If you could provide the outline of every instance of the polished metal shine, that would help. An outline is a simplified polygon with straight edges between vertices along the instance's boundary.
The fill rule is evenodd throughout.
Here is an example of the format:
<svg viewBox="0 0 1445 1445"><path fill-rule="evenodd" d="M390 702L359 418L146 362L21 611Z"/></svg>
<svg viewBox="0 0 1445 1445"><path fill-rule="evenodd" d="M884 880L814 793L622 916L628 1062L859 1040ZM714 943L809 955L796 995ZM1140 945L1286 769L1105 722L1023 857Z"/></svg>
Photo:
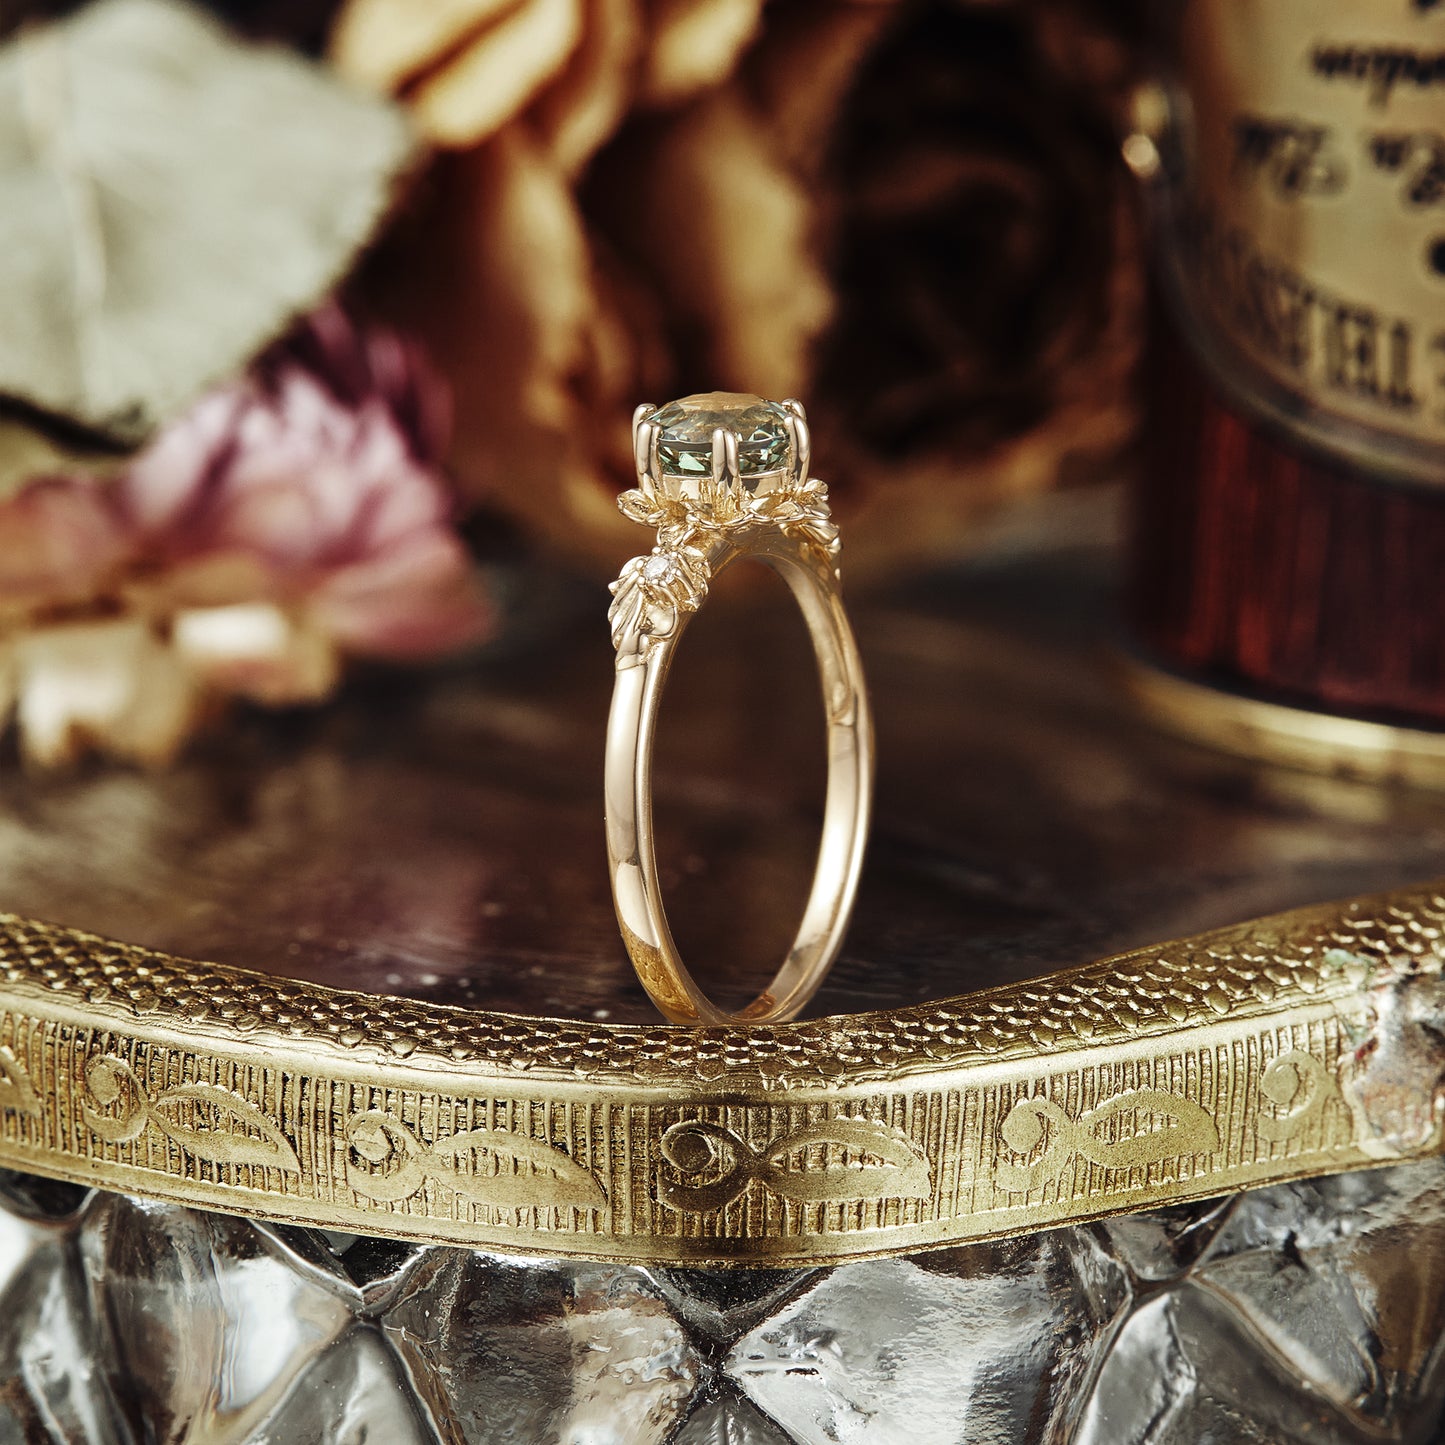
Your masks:
<svg viewBox="0 0 1445 1445"><path fill-rule="evenodd" d="M776 1023L794 1018L812 997L839 951L853 906L868 830L874 769L871 720L859 652L842 605L838 564L839 542L823 484L809 476L810 440L803 407L791 400L778 405L745 395L713 393L671 404L667 409L639 406L633 424L638 487L618 499L625 516L658 530L653 551L628 561L614 585L609 615L617 658L606 750L606 826L613 895L623 939L640 979L661 1012L676 1024ZM772 984L737 1013L729 1013L713 1003L687 970L673 939L662 900L652 821L652 758L659 702L677 645L715 576L744 556L771 566L789 586L804 616L818 662L827 722L828 774L822 836L811 890L797 936ZM749 422L746 438L736 427L718 426L712 431L710 470L667 466L663 448L670 435L657 418L686 413ZM762 446L761 456L782 463L762 471L743 445L754 438L756 417L778 416L777 446ZM666 454L692 459L681 443Z"/></svg>

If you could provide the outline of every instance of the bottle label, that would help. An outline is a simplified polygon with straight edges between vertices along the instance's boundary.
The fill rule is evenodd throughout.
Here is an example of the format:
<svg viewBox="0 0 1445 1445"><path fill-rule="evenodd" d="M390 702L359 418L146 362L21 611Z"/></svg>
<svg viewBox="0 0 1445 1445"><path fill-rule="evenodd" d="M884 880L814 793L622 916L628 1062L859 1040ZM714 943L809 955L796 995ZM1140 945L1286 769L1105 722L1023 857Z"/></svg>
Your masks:
<svg viewBox="0 0 1445 1445"><path fill-rule="evenodd" d="M1250 362L1273 392L1275 407L1305 426L1361 425L1412 444L1445 445L1445 0L1185 0L1176 53L1181 88L1175 109L1185 164L1183 194L1176 198L1176 280L1188 310L1205 335ZM1437 472L1440 456L1421 453Z"/></svg>

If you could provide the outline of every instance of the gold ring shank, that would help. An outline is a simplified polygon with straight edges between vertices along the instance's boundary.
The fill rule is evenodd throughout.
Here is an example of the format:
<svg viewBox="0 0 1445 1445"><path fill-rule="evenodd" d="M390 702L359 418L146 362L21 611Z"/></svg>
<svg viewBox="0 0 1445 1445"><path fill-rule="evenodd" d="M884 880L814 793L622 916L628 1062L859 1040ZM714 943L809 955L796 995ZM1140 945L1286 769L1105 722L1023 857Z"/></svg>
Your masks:
<svg viewBox="0 0 1445 1445"><path fill-rule="evenodd" d="M871 722L860 658L842 603L836 571L824 554L775 527L758 525L715 538L706 557L711 576L745 556L771 566L788 585L803 614L817 658L827 722L828 769L822 835L811 889L795 940L772 983L743 1009L731 1014L713 1004L685 967L671 934L661 896L652 817L652 758L659 705L669 668L689 614L681 613L674 628L635 652L620 652L608 728L605 771L606 831L614 899L623 939L640 979L660 1011L672 1022L709 1025L787 1021L797 1015L814 993L837 955L852 911L869 826L873 762Z"/></svg>

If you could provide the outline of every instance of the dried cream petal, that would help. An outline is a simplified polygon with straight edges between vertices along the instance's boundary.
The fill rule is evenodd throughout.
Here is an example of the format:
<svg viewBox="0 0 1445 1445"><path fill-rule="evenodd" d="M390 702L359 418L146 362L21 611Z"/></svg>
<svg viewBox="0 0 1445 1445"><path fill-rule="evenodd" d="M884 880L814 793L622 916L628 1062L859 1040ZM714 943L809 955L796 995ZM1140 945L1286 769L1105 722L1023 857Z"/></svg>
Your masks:
<svg viewBox="0 0 1445 1445"><path fill-rule="evenodd" d="M535 96L542 86L558 74L581 40L583 23L582 0L528 0L482 34L434 77L420 82L413 98L413 113L424 133L440 144L457 147L474 145L496 132Z"/></svg>
<svg viewBox="0 0 1445 1445"><path fill-rule="evenodd" d="M408 79L432 65L478 29L492 25L513 8L516 0L350 0L340 15L330 40L330 58L338 70L351 81L382 92L396 91Z"/></svg>
<svg viewBox="0 0 1445 1445"><path fill-rule="evenodd" d="M210 687L273 706L317 701L329 695L339 680L340 662L333 644L319 629L305 627L276 604L260 602L189 610L177 614L171 630L177 657Z"/></svg>
<svg viewBox="0 0 1445 1445"><path fill-rule="evenodd" d="M739 56L758 31L764 0L660 0L651 18L652 46L646 62L645 91L651 101L670 104L726 79L736 66Z"/></svg>
<svg viewBox="0 0 1445 1445"><path fill-rule="evenodd" d="M68 763L90 748L155 766L170 760L186 737L197 714L199 698L195 681L145 622L134 618L55 626L22 635L14 641L18 697L17 714L23 752L28 759L47 767Z"/></svg>
<svg viewBox="0 0 1445 1445"><path fill-rule="evenodd" d="M571 403L565 389L566 379L577 371L585 359L585 335L595 302L588 242L570 186L561 172L529 143L509 136L504 167L494 196L492 213L483 219L492 285L523 311L528 364L518 379L517 401L524 416L537 423L562 428L571 424Z"/></svg>

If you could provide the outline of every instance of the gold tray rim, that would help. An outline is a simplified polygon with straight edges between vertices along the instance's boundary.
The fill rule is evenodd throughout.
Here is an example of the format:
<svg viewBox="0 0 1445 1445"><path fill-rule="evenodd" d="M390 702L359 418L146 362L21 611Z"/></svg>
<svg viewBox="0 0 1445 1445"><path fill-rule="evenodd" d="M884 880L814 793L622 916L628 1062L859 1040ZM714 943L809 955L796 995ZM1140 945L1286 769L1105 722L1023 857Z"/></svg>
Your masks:
<svg viewBox="0 0 1445 1445"><path fill-rule="evenodd" d="M174 956L13 915L0 915L0 1166L267 1220L526 1254L696 1265L815 1265L954 1245L1439 1152L1441 1128L1402 1142L1372 1120L1357 1078L1360 1047L1392 992L1440 975L1445 961L1445 886L1431 885L1305 908L926 1005L793 1023L700 1029L536 1018L364 994Z"/></svg>

